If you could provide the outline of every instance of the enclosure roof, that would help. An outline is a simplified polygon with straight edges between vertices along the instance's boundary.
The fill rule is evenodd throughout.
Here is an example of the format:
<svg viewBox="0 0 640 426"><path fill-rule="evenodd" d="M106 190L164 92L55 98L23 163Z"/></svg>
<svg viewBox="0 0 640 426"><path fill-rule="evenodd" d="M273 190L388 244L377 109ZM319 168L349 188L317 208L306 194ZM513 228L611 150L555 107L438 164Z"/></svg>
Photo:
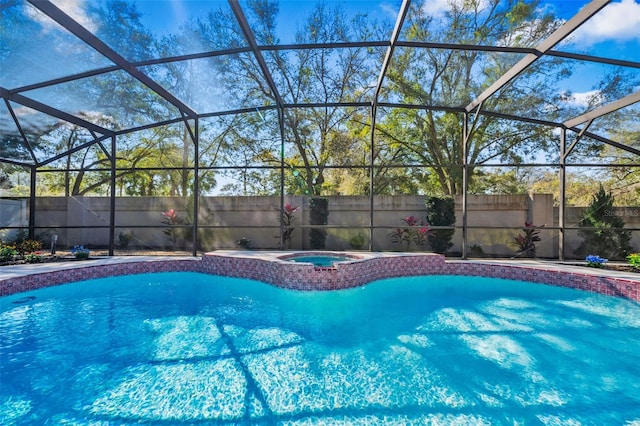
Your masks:
<svg viewBox="0 0 640 426"><path fill-rule="evenodd" d="M640 3L636 0L606 1L542 0L534 5L541 20L550 17L557 25L542 38L532 33L533 23L511 32L509 38L484 33L468 19L469 31L445 28L461 9L462 1L307 1L254 2L231 0L100 0L1 0L2 27L0 38L2 52L0 74L2 162L37 167L50 161L54 154L34 153L33 144L46 128L62 121L78 127L86 134L84 147L116 135L167 123L186 122L191 130L199 118L249 111L309 107L355 107L426 108L472 115L483 114L549 125L596 138L633 153L640 154L628 141L617 140L605 126L598 127L599 118L622 111L640 114ZM470 67L467 74L483 80L463 94L440 93L428 100L409 96L390 81L390 73L402 73L418 85L428 85L440 71L424 67L421 62L402 63L400 58L418 51L417 58L446 54L450 58L480 58L480 62L500 64L490 68ZM321 52L329 63L338 64L355 54L365 62L359 83L347 94L319 90L302 94L292 86L292 68L303 69L305 54ZM511 88L526 92L536 77L548 79L555 95L542 110L495 102ZM507 1L477 0L476 19L481 20L495 9L507 25L515 11ZM606 91L603 78L628 80L616 90ZM344 31L327 31L331 23L322 20L328 17L347 24ZM300 74L315 79L311 68ZM321 88L325 83L319 77L314 84Z"/></svg>

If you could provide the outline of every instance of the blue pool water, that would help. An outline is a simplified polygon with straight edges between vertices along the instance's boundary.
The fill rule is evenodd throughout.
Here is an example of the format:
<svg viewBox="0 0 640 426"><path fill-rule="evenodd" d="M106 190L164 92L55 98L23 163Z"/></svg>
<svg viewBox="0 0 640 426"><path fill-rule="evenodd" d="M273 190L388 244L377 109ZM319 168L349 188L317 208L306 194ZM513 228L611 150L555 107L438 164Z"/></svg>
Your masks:
<svg viewBox="0 0 640 426"><path fill-rule="evenodd" d="M360 288L331 292L299 292L280 289L259 282L191 273L158 273L86 281L0 298L0 425L72 424L77 425L281 424L286 425L338 424L493 425L534 424L557 425L619 425L640 423L640 307L636 302L562 288L496 279L435 276L383 280Z"/></svg>
<svg viewBox="0 0 640 426"><path fill-rule="evenodd" d="M347 257L341 256L319 255L308 255L306 256L297 256L288 258L287 260L296 262L300 262L311 263L315 266L324 267L331 267L336 262L340 262L349 261L353 259Z"/></svg>

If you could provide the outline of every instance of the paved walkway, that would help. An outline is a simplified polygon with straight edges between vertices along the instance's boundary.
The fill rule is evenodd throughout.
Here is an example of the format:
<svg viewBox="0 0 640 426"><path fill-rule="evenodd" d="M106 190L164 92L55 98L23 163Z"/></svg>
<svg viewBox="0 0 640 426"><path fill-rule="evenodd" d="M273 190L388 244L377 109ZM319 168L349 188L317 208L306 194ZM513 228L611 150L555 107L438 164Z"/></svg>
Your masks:
<svg viewBox="0 0 640 426"><path fill-rule="evenodd" d="M160 262L172 260L186 260L190 259L196 261L201 259L198 257L162 256L114 256L110 257L96 257L81 261L73 260L54 262L30 264L8 265L0 266L0 281L7 279L24 276L71 269L81 267L136 262Z"/></svg>
<svg viewBox="0 0 640 426"><path fill-rule="evenodd" d="M508 259L498 260L494 259L490 260L477 260L456 260L462 262L473 262L487 264L507 265L528 267L540 269L560 271L566 273L575 273L599 276L613 277L627 279L640 282L640 273L586 267L586 264L574 264L557 261L536 260L530 259Z"/></svg>
<svg viewBox="0 0 640 426"><path fill-rule="evenodd" d="M8 265L0 266L0 281L11 278L81 267L134 262L160 262L172 260L188 260L199 261L201 257L179 256L114 256L110 257L98 257L80 261L73 260L57 262L34 264ZM461 260L448 258L446 262L459 262L519 266L524 266L539 269L560 271L567 273L574 273L621 278L640 282L640 273L627 272L593 268L553 261L526 259L483 259ZM243 251L222 250L210 253L214 255L248 257L270 260L292 253L280 251ZM366 258L396 256L402 254L395 252L348 252Z"/></svg>

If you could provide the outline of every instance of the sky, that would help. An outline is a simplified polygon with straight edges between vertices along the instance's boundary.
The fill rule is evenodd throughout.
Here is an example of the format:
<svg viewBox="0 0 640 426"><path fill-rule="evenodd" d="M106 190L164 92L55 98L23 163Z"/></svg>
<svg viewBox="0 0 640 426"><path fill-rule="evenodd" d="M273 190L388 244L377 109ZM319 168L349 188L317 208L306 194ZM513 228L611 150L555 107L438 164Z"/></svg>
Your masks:
<svg viewBox="0 0 640 426"><path fill-rule="evenodd" d="M640 62L640 0L622 0L611 3L571 35L572 47L565 49L571 52L582 53L587 53L591 55ZM600 74L604 67L600 65L590 65L575 73L566 84L574 89L574 97L577 103L587 99L593 92L593 77L587 74ZM552 3L551 7L567 15L560 14L563 18L568 19L576 12L575 3L579 8L583 2L571 0L565 1L560 0ZM557 50L565 50L562 44Z"/></svg>
<svg viewBox="0 0 640 426"><path fill-rule="evenodd" d="M614 0L579 29L571 35L569 43L565 42L553 49L631 61L640 62L640 0ZM229 9L228 1L222 0L134 0L135 5L142 15L142 23L157 35L164 35L178 32L181 25L190 19L204 16L210 9L221 7ZM358 12L367 14L370 19L395 23L402 0L340 0L336 1L324 0L328 6L340 5L351 15ZM316 2L315 0L281 0L278 27L281 44L293 43L297 24L301 18L309 14ZM566 83L578 101L594 90L594 83L605 69L600 65L586 65L580 67ZM587 4L588 0L540 0L540 11L554 11L560 18L568 20ZM56 4L89 29L93 30L95 25L87 15L85 11L88 0L52 0ZM464 0L425 0L424 7L436 18L443 15L451 2L459 2ZM241 5L245 4L247 0L242 0ZM490 0L478 0L485 3Z"/></svg>
<svg viewBox="0 0 640 426"><path fill-rule="evenodd" d="M640 0L616 0L607 6L575 34L581 45L597 48L599 44L606 43L622 44L634 41L636 46L640 46ZM179 28L180 17L196 16L210 9L212 5L219 4L226 7L227 2L218 0L211 1L193 0L167 0L167 7L159 7L159 0L137 0L136 5L151 26L161 26L175 29ZM401 2L390 0L353 0L338 2L326 2L330 4L340 4L348 10L367 12L374 18L381 18L385 16L395 21ZM290 23L295 22L297 18L310 10L315 0L284 0L280 2L280 21L287 24L280 25L282 39L287 39L291 29ZM572 16L583 6L589 2L585 0L554 0L552 1L541 1L541 10L551 9L556 11L561 18L568 19ZM424 6L435 16L443 14L452 0L427 0ZM73 3L81 0L57 0ZM636 51L636 61L640 61L640 53ZM599 46L604 50L608 46Z"/></svg>
<svg viewBox="0 0 640 426"><path fill-rule="evenodd" d="M557 48L573 52L640 62L640 0L616 0L607 6L571 36L571 47L565 43ZM212 3L195 0L173 0L169 2L172 12L168 14L166 9L158 8L156 0L137 0L138 7L149 19L150 26L160 24L177 29L179 19L174 21L173 17L187 16L199 9L210 8ZM338 3L346 8L349 13L366 12L370 18L380 20L388 19L394 24L401 4L401 0L352 0L339 2L326 1L330 4ZM279 28L281 43L292 43L295 27L292 23L307 15L315 3L315 0L282 0L280 4L280 17ZM595 82L604 69L601 65L586 65L566 81L566 86L571 88L576 102L580 103L587 99L594 89ZM557 0L547 1L541 0L541 11L553 10L559 17L568 20L589 2L584 0ZM426 0L425 6L431 14L438 18L449 8L449 2L458 0ZM221 6L226 7L227 1L217 1Z"/></svg>
<svg viewBox="0 0 640 426"><path fill-rule="evenodd" d="M614 0L574 34L573 39L577 48L587 49L595 55L605 56L615 54L619 59L632 60L640 63L640 0ZM190 18L202 16L210 9L216 7L229 8L227 0L134 0L136 7L142 14L142 22L158 34L177 32L181 24ZM401 0L352 0L334 1L324 0L329 5L339 4L349 12L365 12L373 19L388 19L394 22L401 4ZM295 22L308 13L315 4L315 0L280 0L280 21L278 26L282 43L290 43L295 29ZM540 10L554 10L560 18L569 19L581 8L589 2L586 0L541 0ZM86 0L53 0L53 2L91 30L94 25L85 13ZM436 17L442 15L452 1L458 2L463 0L427 0L424 7Z"/></svg>

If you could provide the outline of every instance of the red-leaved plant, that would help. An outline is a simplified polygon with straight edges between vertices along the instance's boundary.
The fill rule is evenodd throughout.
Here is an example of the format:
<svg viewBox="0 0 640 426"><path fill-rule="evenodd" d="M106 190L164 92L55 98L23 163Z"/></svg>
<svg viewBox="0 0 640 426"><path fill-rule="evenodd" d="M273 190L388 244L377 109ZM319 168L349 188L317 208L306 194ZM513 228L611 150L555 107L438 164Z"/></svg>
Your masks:
<svg viewBox="0 0 640 426"><path fill-rule="evenodd" d="M185 222L184 218L180 216L176 213L174 209L170 209L167 211L161 213L163 217L162 222L169 227L163 231L171 240L174 246L179 236L180 230L179 226L184 224Z"/></svg>
<svg viewBox="0 0 640 426"><path fill-rule="evenodd" d="M419 246L423 246L427 244L427 236L431 231L430 227L421 220L413 216L408 216L402 219L406 226L407 227L395 229L389 236L392 243L401 245L401 249L410 249L412 245Z"/></svg>
<svg viewBox="0 0 640 426"><path fill-rule="evenodd" d="M286 203L281 211L280 222L282 226L281 230L282 234L282 241L286 248L291 249L292 243L293 233L295 228L292 225L295 218L294 213L299 210L299 206L293 206L289 203Z"/></svg>
<svg viewBox="0 0 640 426"><path fill-rule="evenodd" d="M539 230L530 222L525 222L525 228L522 229L523 233L518 235L514 239L515 243L518 248L517 256L536 257L536 248L535 243L541 241L539 234Z"/></svg>

